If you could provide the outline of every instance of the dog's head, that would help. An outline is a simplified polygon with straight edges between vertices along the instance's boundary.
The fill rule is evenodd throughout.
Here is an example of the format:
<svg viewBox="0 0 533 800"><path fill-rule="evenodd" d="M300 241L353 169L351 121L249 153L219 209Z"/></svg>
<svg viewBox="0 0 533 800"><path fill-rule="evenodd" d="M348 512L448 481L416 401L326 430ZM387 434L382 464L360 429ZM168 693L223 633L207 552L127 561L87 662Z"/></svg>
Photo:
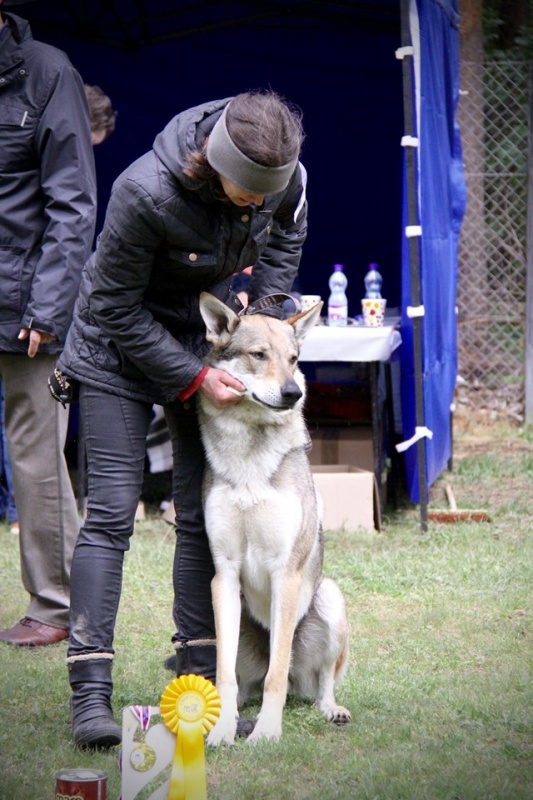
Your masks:
<svg viewBox="0 0 533 800"><path fill-rule="evenodd" d="M226 305L208 293L201 293L200 298L200 310L207 329L206 336L212 347L206 359L207 364L226 371L240 380L246 388L245 398L277 412L287 411L295 407L298 402L303 400L305 392L305 380L298 367L299 350L308 331L316 324L322 307L322 302L307 311L297 314L284 322L268 315L256 314L238 316Z"/></svg>

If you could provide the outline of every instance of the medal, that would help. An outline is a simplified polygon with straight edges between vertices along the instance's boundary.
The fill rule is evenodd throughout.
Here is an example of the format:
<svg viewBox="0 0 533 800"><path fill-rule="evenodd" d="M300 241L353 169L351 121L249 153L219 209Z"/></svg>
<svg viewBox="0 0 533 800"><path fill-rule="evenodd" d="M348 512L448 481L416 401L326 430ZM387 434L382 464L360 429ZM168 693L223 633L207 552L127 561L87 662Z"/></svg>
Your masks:
<svg viewBox="0 0 533 800"><path fill-rule="evenodd" d="M145 741L148 730L150 726L150 710L149 706L132 706L132 711L134 715L138 720L140 724L134 733L133 742L138 744L132 751L130 755L130 762L132 766L136 771L143 772L147 771L153 767L156 761L156 751L149 745Z"/></svg>
<svg viewBox="0 0 533 800"><path fill-rule="evenodd" d="M156 754L154 749L149 745L142 741L131 753L130 758L130 762L133 768L139 772L143 772L147 771L153 767L156 761Z"/></svg>

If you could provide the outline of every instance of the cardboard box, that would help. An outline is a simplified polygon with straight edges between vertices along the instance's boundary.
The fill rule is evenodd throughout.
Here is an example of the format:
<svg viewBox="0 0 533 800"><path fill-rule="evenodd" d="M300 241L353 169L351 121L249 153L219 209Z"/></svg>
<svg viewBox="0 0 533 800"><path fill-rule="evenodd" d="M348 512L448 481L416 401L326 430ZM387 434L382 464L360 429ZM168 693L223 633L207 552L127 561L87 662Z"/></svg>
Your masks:
<svg viewBox="0 0 533 800"><path fill-rule="evenodd" d="M374 471L373 439L372 428L368 426L347 427L322 427L309 429L312 442L312 449L309 455L310 464L317 465L349 464L365 470Z"/></svg>
<svg viewBox="0 0 533 800"><path fill-rule="evenodd" d="M313 443L313 448L310 454L310 461L316 484L324 503L324 529L332 529L344 527L348 529L362 528L381 530L381 513L377 483L373 472L372 431L355 429L326 429L310 432ZM175 515L172 502L162 516L166 522L174 524ZM337 458L344 456L338 463Z"/></svg>
<svg viewBox="0 0 533 800"><path fill-rule="evenodd" d="M325 530L343 528L353 530L360 528L371 530L381 530L381 516L377 485L373 472L363 470L347 464L335 465L313 465L312 469L316 487L324 502L323 526Z"/></svg>

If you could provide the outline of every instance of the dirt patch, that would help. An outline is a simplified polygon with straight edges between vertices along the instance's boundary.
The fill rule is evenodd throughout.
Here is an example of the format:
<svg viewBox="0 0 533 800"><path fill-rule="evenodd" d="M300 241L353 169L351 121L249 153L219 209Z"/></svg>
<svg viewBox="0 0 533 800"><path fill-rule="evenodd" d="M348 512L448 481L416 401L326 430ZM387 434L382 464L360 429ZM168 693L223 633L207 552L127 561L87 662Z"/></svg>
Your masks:
<svg viewBox="0 0 533 800"><path fill-rule="evenodd" d="M460 381L457 386L454 399L455 403L454 417L457 423L467 426L473 424L478 427L489 426L499 423L506 423L512 426L520 426L524 421L524 393L522 385L513 385L501 386L496 389L488 387L474 380L470 382Z"/></svg>
<svg viewBox="0 0 533 800"><path fill-rule="evenodd" d="M430 489L430 508L435 509L446 509L449 505L445 490L446 483L450 484L459 509L492 509L496 514L498 508L520 507L524 497L529 496L531 487L531 474L523 474L521 470L514 467L533 455L533 443L524 432L521 399L515 387L496 391L485 388L461 385L456 392L453 422L453 437L452 470L444 472ZM475 470L461 471L460 462L465 459L481 459L485 462L479 467L479 477Z"/></svg>

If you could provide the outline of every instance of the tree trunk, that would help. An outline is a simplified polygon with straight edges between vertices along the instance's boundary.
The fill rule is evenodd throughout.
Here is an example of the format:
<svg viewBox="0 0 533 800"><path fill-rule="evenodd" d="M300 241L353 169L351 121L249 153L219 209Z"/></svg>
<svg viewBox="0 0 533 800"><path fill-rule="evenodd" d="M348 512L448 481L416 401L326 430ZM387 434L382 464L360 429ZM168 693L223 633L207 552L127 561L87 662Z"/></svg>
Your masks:
<svg viewBox="0 0 533 800"><path fill-rule="evenodd" d="M498 15L502 23L499 34L498 41L498 49L505 50L512 48L521 29L527 25L529 16L529 0L500 0L498 11Z"/></svg>

